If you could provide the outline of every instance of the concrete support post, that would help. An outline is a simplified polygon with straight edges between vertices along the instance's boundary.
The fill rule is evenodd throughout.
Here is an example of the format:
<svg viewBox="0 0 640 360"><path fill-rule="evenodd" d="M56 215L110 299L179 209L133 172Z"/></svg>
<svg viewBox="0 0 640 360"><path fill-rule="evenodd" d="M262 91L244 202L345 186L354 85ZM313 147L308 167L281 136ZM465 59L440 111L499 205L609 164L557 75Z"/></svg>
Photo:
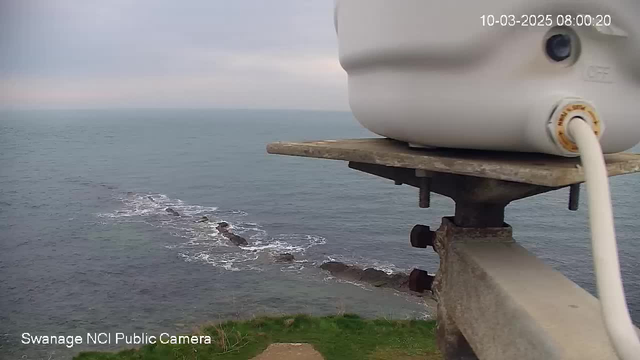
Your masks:
<svg viewBox="0 0 640 360"><path fill-rule="evenodd" d="M438 345L446 360L520 360L617 359L603 327L598 300L526 251L513 240L511 228L504 223L505 208L511 201L557 189L537 185L435 172L431 178L431 191L451 198L456 202L455 217L445 218L435 235L434 248L440 256L440 266L433 283L432 288L437 299ZM352 168L420 188L420 180L411 169L403 169L370 164L350 163ZM422 245L415 238L412 244Z"/></svg>
<svg viewBox="0 0 640 360"><path fill-rule="evenodd" d="M455 219L454 221L457 226L464 227L484 228L489 227L502 227L504 223L505 211L506 204L500 203L468 203L461 200L457 200L455 208Z"/></svg>
<svg viewBox="0 0 640 360"><path fill-rule="evenodd" d="M452 218L444 218L443 223L436 232L434 247L440 258L440 266L435 278L432 289L437 300L437 344L445 360L477 360L478 358L456 322L455 317L455 307L459 305L458 300L450 294L452 287L463 285L456 283L457 265L451 248L454 241L463 239L457 239L458 235L463 234L464 241L486 241L490 239L497 241L512 241L510 227L504 227L504 205L501 210L498 206L481 204L475 208L466 202L462 208L456 202L456 216ZM484 226L488 224L496 224L500 224L494 227ZM482 214L482 209L487 210L487 214Z"/></svg>
<svg viewBox="0 0 640 360"><path fill-rule="evenodd" d="M436 334L438 347L445 360L479 360L473 351L473 350L453 319L447 312L446 306L439 300L437 307L437 325Z"/></svg>
<svg viewBox="0 0 640 360"><path fill-rule="evenodd" d="M438 345L446 360L480 359L485 360L587 360L613 360L617 358L603 326L598 300L514 242L510 226L477 228L461 227L454 223L454 218L445 218L436 233L435 247L440 257L440 266L433 284L433 290L438 302Z"/></svg>

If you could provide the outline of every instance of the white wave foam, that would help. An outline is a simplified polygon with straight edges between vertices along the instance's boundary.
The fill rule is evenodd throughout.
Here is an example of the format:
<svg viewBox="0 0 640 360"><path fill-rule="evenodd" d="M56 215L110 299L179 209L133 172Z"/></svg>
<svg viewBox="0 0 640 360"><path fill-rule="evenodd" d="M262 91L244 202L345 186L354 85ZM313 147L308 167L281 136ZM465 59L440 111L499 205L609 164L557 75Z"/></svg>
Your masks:
<svg viewBox="0 0 640 360"><path fill-rule="evenodd" d="M189 262L196 261L201 261L210 264L214 266L223 268L230 271L238 271L251 269L253 265L242 266L242 263L254 261L258 259L258 255L256 254L243 253L221 254L214 254L203 252L192 255L181 253L179 255Z"/></svg>
<svg viewBox="0 0 640 360"><path fill-rule="evenodd" d="M156 215L167 215L166 209L171 208L175 210L183 216L192 217L207 213L212 213L218 211L217 207L194 205L186 205L181 199L172 199L164 194L134 194L130 193L125 196L118 199L123 203L124 207L113 212L96 214L100 217L118 218L123 217L146 217Z"/></svg>
<svg viewBox="0 0 640 360"><path fill-rule="evenodd" d="M338 281L336 282L343 283L353 285L358 287L367 291L372 291L372 289L366 285L365 284L353 281L341 279L338 278L334 280Z"/></svg>
<svg viewBox="0 0 640 360"><path fill-rule="evenodd" d="M291 265L282 267L280 270L280 271L285 272L299 272L306 268L304 267L306 266L299 264L293 264Z"/></svg>
<svg viewBox="0 0 640 360"><path fill-rule="evenodd" d="M181 243L166 244L165 248L179 251L179 256L187 262L202 262L231 271L249 270L262 271L264 266L274 264L270 255L284 253L302 255L312 247L326 243L326 239L319 236L300 234L281 234L271 237L259 223L242 221L249 214L240 210L220 210L216 207L188 204L179 199L173 199L164 194L150 193L144 194L128 193L119 199L122 204L122 208L106 213L95 214L100 218L115 222L140 222L152 227L163 230L177 239L183 239ZM239 247L235 246L216 229L217 223L222 221L227 222L231 232L247 239L250 245ZM280 265L282 271L300 271L305 268L306 259L299 259L292 264ZM167 213L167 207L176 211L182 216L173 216ZM204 215L211 221L202 223L197 221Z"/></svg>

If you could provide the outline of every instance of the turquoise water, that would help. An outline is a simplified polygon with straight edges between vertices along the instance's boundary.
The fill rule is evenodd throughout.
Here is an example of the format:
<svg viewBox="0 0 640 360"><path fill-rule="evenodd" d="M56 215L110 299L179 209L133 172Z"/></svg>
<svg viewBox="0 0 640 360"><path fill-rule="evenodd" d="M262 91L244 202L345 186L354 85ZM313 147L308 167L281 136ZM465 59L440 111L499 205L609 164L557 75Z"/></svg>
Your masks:
<svg viewBox="0 0 640 360"><path fill-rule="evenodd" d="M0 358L66 358L88 347L30 346L20 344L20 334L81 335L91 332L186 332L207 321L265 313L304 312L323 314L344 310L370 316L424 318L432 312L418 298L333 279L316 266L330 258L397 272L418 267L435 272L439 263L433 252L410 248L407 234L417 222L438 227L441 217L453 214L453 203L447 198L434 196L430 210L417 208L417 190L348 169L344 162L274 156L265 153L265 145L271 141L329 139L372 136L347 113L329 112L223 110L139 111L45 111L0 113ZM519 242L591 292L594 287L584 194L579 212L565 210L569 191L565 189L516 202L508 207L507 218ZM612 180L612 191L625 288L635 321L640 321L640 275L635 268L640 256L637 240L640 203L638 174ZM235 232L249 239L250 247L233 247L209 225L193 222L202 215L232 224ZM298 260L292 264L274 264L271 254L292 252ZM185 216L178 218L166 215L165 207L173 207Z"/></svg>

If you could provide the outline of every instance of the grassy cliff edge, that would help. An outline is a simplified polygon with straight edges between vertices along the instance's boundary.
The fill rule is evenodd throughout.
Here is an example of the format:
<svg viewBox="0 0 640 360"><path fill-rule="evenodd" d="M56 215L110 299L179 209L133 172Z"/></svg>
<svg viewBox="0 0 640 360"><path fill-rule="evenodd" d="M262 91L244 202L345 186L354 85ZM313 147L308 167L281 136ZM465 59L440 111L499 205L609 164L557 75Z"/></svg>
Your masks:
<svg viewBox="0 0 640 360"><path fill-rule="evenodd" d="M204 359L247 360L259 354L271 343L310 343L328 360L379 360L383 359L406 360L422 359L433 360L441 359L435 344L435 321L409 320L364 319L356 315L346 314L337 316L315 317L304 315L273 317L259 317L245 321L229 321L213 325L205 326L195 333L190 335L209 337L211 344L149 344L137 349L124 350L117 353L87 352L80 354L73 359L80 360L157 360L172 359L189 360Z"/></svg>

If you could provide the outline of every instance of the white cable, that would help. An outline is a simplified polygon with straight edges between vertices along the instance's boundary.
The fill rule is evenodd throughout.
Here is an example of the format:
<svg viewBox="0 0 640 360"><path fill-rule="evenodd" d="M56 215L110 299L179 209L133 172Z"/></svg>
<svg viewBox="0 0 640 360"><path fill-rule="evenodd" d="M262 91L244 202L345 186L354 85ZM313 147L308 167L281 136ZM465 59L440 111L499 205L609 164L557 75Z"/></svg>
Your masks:
<svg viewBox="0 0 640 360"><path fill-rule="evenodd" d="M603 155L599 142L590 126L582 118L573 118L569 124L569 133L578 145L583 169L584 169L588 198L589 216L591 228L592 248L598 293L605 326L610 340L619 358L623 360L640 359L640 342L629 314L621 279L608 178Z"/></svg>

